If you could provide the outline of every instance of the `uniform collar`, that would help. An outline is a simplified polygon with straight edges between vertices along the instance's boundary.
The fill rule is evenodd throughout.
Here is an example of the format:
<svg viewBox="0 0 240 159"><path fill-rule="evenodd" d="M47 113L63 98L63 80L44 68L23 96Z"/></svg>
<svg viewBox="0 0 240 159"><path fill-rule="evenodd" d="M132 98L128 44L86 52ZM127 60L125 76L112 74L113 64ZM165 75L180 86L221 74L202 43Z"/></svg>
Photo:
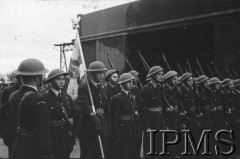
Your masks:
<svg viewBox="0 0 240 159"><path fill-rule="evenodd" d="M59 92L61 95L61 90L59 91L55 90L57 89L51 88L52 92L58 97Z"/></svg>
<svg viewBox="0 0 240 159"><path fill-rule="evenodd" d="M122 89L122 93L123 91L127 96L129 93L129 91Z"/></svg>
<svg viewBox="0 0 240 159"><path fill-rule="evenodd" d="M36 91L38 91L37 87L32 85L24 84L23 85L23 86L32 88L33 89Z"/></svg>

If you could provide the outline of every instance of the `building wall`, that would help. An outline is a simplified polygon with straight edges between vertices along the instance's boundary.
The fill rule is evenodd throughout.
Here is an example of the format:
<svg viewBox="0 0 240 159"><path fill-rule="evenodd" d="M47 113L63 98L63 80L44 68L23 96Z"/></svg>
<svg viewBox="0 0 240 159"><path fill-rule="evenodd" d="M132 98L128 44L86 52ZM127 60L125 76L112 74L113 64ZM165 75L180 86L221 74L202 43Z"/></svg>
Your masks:
<svg viewBox="0 0 240 159"><path fill-rule="evenodd" d="M124 57L126 53L126 37L124 36L119 36L121 37L105 38L107 39L96 40L96 59L103 62L108 69L111 69L110 63L108 61L108 57L112 62L114 66L114 68L121 72L124 71L125 65L125 61Z"/></svg>

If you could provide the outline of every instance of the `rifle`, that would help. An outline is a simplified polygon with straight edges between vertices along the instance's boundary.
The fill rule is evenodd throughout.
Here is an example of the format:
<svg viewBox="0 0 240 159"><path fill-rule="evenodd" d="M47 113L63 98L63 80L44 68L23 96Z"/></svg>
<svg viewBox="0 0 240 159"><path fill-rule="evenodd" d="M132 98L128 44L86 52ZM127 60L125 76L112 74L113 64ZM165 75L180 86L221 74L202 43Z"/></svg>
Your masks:
<svg viewBox="0 0 240 159"><path fill-rule="evenodd" d="M164 54L162 54L164 60L169 70L171 70L171 69L166 59Z"/></svg>
<svg viewBox="0 0 240 159"><path fill-rule="evenodd" d="M214 77L214 75L209 65L207 63L207 67L209 71L210 72L212 77Z"/></svg>
<svg viewBox="0 0 240 159"><path fill-rule="evenodd" d="M233 69L233 72L236 76L238 78L240 78L240 77Z"/></svg>
<svg viewBox="0 0 240 159"><path fill-rule="evenodd" d="M197 62L200 69L202 75L204 75L204 73L200 63L197 57L196 58Z"/></svg>
<svg viewBox="0 0 240 159"><path fill-rule="evenodd" d="M183 71L179 63L177 63L179 69L181 73L182 75L183 73Z"/></svg>
<svg viewBox="0 0 240 159"><path fill-rule="evenodd" d="M129 66L131 70L134 70L132 66L131 65L131 64L127 58L126 57L125 55L124 57Z"/></svg>
<svg viewBox="0 0 240 159"><path fill-rule="evenodd" d="M227 68L226 66L225 68L226 73L227 72L231 79L235 79L234 78Z"/></svg>
<svg viewBox="0 0 240 159"><path fill-rule="evenodd" d="M191 75L193 73L189 62L187 56L186 58L187 64L189 68Z"/></svg>
<svg viewBox="0 0 240 159"><path fill-rule="evenodd" d="M225 79L224 78L215 65L214 66L215 71L219 74L219 75L221 79Z"/></svg>
<svg viewBox="0 0 240 159"><path fill-rule="evenodd" d="M115 70L114 66L110 58L109 59L109 54L107 54L107 58L109 63L111 67L111 68Z"/></svg>
<svg viewBox="0 0 240 159"><path fill-rule="evenodd" d="M150 67L147 63L139 51L138 53L143 64L147 72L150 70Z"/></svg>
<svg viewBox="0 0 240 159"><path fill-rule="evenodd" d="M196 72L199 77L200 75L200 74L196 68L195 71Z"/></svg>

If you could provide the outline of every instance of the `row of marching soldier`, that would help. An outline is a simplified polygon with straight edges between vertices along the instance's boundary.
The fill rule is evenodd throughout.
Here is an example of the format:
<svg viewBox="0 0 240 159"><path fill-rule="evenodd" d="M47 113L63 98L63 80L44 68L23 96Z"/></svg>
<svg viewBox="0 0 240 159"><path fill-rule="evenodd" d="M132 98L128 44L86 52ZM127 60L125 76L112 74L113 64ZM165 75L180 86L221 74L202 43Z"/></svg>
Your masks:
<svg viewBox="0 0 240 159"><path fill-rule="evenodd" d="M48 75L48 78L44 81L46 90L42 89L43 76L47 71L39 60L35 59L27 59L22 62L15 73L18 83L12 87L4 90L3 97L1 103L1 136L9 149L9 156L13 158L69 158L75 143L75 137L79 138L81 158L84 159L101 158L103 151L105 158L113 159L132 159L141 157L147 158L152 156L147 156L150 146L148 130L164 130L168 129L177 130L190 129L197 138L203 129L211 129L214 131L221 129L234 129L235 134L239 134L240 110L240 79L235 80L227 79L221 81L216 77L209 78L203 74L194 80L192 73L186 72L180 76L177 72L172 70L165 73L163 68L159 66L153 66L149 71L146 79L147 83L143 87L138 78L138 72L133 70L128 73L121 74L120 79L118 70L108 70L102 62L98 61L91 62L87 71L88 75L88 79L84 79L78 88L78 96L74 101L64 88L69 81L66 80L67 73L59 69L52 70ZM181 144L172 146L170 150L174 158L181 158ZM156 147L156 152L161 152L161 145L162 139L157 136L153 143ZM95 113L92 108L93 104L95 108ZM91 104L91 97L93 101Z"/></svg>

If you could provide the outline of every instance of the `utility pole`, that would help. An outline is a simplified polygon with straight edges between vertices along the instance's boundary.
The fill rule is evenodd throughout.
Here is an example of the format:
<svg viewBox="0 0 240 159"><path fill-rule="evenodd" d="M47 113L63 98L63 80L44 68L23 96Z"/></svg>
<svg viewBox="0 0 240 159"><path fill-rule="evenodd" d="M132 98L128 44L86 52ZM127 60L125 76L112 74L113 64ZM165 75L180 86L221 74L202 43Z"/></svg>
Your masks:
<svg viewBox="0 0 240 159"><path fill-rule="evenodd" d="M67 66L65 51L71 51L73 50L74 40L71 40L73 41L69 43L55 44L53 45L55 46L59 46L60 48L60 69L64 68L63 67L63 63L67 72L68 69Z"/></svg>

